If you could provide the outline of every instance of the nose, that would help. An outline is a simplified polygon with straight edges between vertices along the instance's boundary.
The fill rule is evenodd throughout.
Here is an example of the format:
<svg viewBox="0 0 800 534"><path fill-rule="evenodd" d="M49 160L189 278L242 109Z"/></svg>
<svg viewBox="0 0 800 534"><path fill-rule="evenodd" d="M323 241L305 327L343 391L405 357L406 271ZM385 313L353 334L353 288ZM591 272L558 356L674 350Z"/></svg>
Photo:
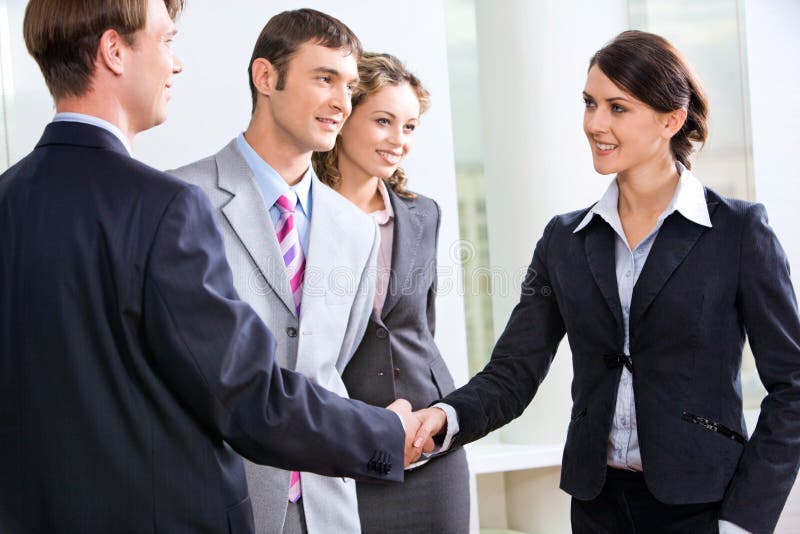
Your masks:
<svg viewBox="0 0 800 534"><path fill-rule="evenodd" d="M178 74L182 72L183 68L183 64L181 60L175 55L173 53L173 61L172 70L173 74Z"/></svg>
<svg viewBox="0 0 800 534"><path fill-rule="evenodd" d="M387 138L387 142L396 147L402 146L403 142L404 135L403 129L403 125L397 125L389 130L389 134Z"/></svg>
<svg viewBox="0 0 800 534"><path fill-rule="evenodd" d="M333 90L330 102L331 107L342 113L345 117L349 116L351 109L351 94L348 88L347 84L340 84L337 88Z"/></svg>
<svg viewBox="0 0 800 534"><path fill-rule="evenodd" d="M584 115L584 127L587 133L602 133L608 131L608 114L599 109L590 109L586 108Z"/></svg>

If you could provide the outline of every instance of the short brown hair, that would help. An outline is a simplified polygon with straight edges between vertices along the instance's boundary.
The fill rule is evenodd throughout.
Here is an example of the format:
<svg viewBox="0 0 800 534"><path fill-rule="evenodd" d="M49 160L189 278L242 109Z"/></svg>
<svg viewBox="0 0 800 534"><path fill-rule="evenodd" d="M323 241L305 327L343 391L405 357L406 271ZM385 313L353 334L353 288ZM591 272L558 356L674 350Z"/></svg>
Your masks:
<svg viewBox="0 0 800 534"><path fill-rule="evenodd" d="M352 105L354 110L363 102L365 98L378 92L386 86L393 86L408 84L416 95L420 105L420 114L424 113L429 109L431 99L430 94L424 87L418 77L408 70L404 64L395 56L383 53L364 52L358 64L359 82L352 95ZM341 136L337 136L336 142L333 148L326 152L314 152L312 160L316 174L322 182L334 188L338 187L342 180L338 167ZM407 176L402 168L398 167L392 175L385 180L386 184L398 195L407 198L415 198L416 195L407 189Z"/></svg>
<svg viewBox="0 0 800 534"><path fill-rule="evenodd" d="M688 62L672 44L659 35L634 30L621 33L592 57L589 68L595 65L616 85L660 113L667 113L682 108L687 110L687 118L681 130L671 138L671 150L674 157L687 168L691 168L689 157L694 149L692 142L704 143L707 138L708 102L702 85Z"/></svg>
<svg viewBox="0 0 800 534"><path fill-rule="evenodd" d="M24 39L29 52L38 63L50 92L55 99L67 96L83 96L90 88L100 36L108 29L116 30L129 44L133 42L133 34L146 26L148 0L30 0L25 11L23 26ZM186 0L163 0L169 14L173 21L184 8Z"/></svg>
<svg viewBox="0 0 800 534"><path fill-rule="evenodd" d="M263 58L269 61L278 73L277 90L283 90L290 59L300 46L306 43L311 43L333 49L347 49L358 60L362 52L362 45L357 36L343 23L334 17L313 9L305 8L296 10L286 11L272 17L262 30L256 42L248 67L248 77L252 100L252 111L255 111L258 93L252 80L252 64L258 58Z"/></svg>

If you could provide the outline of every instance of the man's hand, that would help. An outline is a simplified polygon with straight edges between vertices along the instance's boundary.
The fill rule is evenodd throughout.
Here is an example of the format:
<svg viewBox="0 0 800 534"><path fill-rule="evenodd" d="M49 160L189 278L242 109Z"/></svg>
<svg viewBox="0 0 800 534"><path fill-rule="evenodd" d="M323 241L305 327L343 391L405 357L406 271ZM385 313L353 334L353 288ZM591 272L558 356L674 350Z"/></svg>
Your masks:
<svg viewBox="0 0 800 534"><path fill-rule="evenodd" d="M434 447L432 439L421 439L418 432L420 428L420 419L412 412L410 403L404 399L397 399L386 408L398 414L402 419L405 430L404 459L404 468L417 460L423 451L428 452L432 451ZM415 444L419 441L419 445Z"/></svg>

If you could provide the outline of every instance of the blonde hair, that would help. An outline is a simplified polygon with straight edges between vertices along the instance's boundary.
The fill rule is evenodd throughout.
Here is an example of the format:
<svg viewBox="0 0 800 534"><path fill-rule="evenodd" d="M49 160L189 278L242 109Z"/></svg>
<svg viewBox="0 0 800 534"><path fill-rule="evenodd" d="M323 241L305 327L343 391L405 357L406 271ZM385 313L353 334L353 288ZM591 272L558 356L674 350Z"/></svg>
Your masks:
<svg viewBox="0 0 800 534"><path fill-rule="evenodd" d="M422 85L421 81L413 74L405 66L399 59L392 55L364 51L358 64L359 82L352 96L352 106L354 110L363 102L365 98L378 92L387 86L394 86L406 83L410 86L417 96L420 106L420 115L430 108L430 94ZM341 144L341 138L339 135L333 148L326 152L314 152L312 159L313 165L318 178L324 183L334 188L340 184L342 179L338 168L339 152ZM417 197L406 188L407 178L402 168L398 167L392 175L385 179L386 184L398 195L407 198Z"/></svg>

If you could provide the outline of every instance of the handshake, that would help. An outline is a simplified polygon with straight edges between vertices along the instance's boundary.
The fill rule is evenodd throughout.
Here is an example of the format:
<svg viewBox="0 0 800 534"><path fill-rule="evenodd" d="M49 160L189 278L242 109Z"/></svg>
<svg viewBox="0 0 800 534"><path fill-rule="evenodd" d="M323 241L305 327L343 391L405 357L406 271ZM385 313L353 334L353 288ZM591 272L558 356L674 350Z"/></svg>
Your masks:
<svg viewBox="0 0 800 534"><path fill-rule="evenodd" d="M398 414L402 419L405 430L404 468L418 460L423 453L429 453L433 451L434 447L433 437L440 434L446 429L447 421L445 412L438 408L427 408L413 412L410 403L404 399L397 399L386 408Z"/></svg>

